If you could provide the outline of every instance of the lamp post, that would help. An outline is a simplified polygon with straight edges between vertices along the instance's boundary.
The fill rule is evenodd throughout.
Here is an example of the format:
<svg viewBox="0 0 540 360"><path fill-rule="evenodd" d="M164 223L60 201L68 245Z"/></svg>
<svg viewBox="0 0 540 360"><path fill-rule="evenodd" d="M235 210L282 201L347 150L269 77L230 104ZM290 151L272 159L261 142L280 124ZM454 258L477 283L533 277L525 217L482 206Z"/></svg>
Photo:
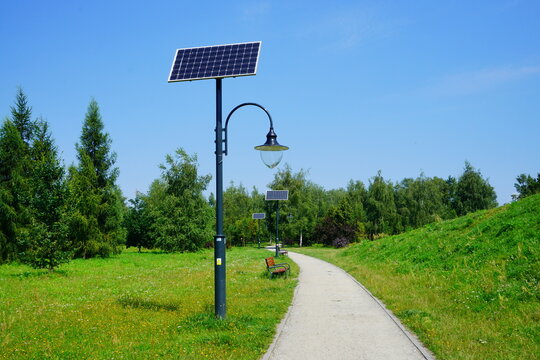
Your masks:
<svg viewBox="0 0 540 360"><path fill-rule="evenodd" d="M222 118L221 110L222 106L221 93L221 79L216 79L216 141L216 232L214 244L215 262L215 311L217 318L226 318L226 240L223 231L223 155L228 155L228 123L233 113L239 109L246 106L254 106L263 110L267 115L270 123L270 127L265 143L254 148L260 151L260 155L262 160L267 167L272 168L276 167L282 159L282 151L290 149L286 146L280 145L277 141L277 136L274 131L272 118L269 112L262 106L256 103L243 103L235 107L228 115L225 122L225 127L222 126Z"/></svg>

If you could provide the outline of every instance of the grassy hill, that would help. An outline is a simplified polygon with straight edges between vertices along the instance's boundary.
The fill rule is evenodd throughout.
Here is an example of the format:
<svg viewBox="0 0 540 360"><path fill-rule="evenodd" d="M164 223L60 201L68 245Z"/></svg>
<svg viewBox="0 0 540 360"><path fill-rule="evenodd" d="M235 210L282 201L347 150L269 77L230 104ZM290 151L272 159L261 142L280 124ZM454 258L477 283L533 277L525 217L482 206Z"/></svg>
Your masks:
<svg viewBox="0 0 540 360"><path fill-rule="evenodd" d="M540 352L540 194L491 210L477 212L454 220L431 224L416 230L372 242L366 241L341 250L319 248L303 249L299 252L319 257L336 264L352 274L379 298L441 359L537 359Z"/></svg>

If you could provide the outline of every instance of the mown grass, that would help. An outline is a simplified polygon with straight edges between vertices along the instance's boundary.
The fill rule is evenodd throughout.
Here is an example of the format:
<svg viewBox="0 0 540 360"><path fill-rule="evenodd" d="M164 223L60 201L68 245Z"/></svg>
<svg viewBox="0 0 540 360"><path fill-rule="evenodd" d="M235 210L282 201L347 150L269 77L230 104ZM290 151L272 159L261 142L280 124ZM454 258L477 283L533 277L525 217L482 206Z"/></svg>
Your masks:
<svg viewBox="0 0 540 360"><path fill-rule="evenodd" d="M126 252L118 256L106 259L75 260L53 273L33 269L20 265L0 265L0 359L204 359L257 359L264 353L271 342L277 325L291 303L296 277L268 280L264 260L268 251L245 248L228 250L227 255L227 320L215 320L214 313L213 251L207 251L191 254L171 254ZM296 265L292 264L292 275L299 273Z"/></svg>
<svg viewBox="0 0 540 360"><path fill-rule="evenodd" d="M380 299L434 352L438 359L475 359L482 360L539 359L540 349L540 194L493 210L479 212L450 221L432 224L421 229L371 242L367 241L343 249L315 248L301 248L296 251L326 260L348 271Z"/></svg>

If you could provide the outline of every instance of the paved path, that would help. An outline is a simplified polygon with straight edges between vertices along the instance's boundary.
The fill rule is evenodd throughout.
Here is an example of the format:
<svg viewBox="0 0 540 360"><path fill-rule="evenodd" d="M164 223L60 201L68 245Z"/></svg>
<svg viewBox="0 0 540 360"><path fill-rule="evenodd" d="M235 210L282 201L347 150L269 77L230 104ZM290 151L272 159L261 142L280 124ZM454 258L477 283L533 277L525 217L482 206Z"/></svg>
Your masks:
<svg viewBox="0 0 540 360"><path fill-rule="evenodd" d="M289 252L289 256L300 266L299 282L291 308L279 327L275 340L262 360L302 360L327 359L345 360L349 359L360 360L385 360L434 359L411 335L407 336L401 325L396 324L397 319L387 313L379 302L365 289L349 275L339 268L326 262L305 255Z"/></svg>

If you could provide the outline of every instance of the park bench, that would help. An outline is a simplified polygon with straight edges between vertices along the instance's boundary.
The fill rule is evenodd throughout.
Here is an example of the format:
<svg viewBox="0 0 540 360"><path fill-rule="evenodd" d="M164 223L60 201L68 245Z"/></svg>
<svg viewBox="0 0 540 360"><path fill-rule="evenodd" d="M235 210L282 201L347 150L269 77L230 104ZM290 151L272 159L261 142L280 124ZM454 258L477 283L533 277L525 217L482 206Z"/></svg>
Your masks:
<svg viewBox="0 0 540 360"><path fill-rule="evenodd" d="M274 275L285 274L290 273L290 265L287 263L282 263L276 264L274 258L275 257L269 257L265 259L267 267L267 268L271 279Z"/></svg>

